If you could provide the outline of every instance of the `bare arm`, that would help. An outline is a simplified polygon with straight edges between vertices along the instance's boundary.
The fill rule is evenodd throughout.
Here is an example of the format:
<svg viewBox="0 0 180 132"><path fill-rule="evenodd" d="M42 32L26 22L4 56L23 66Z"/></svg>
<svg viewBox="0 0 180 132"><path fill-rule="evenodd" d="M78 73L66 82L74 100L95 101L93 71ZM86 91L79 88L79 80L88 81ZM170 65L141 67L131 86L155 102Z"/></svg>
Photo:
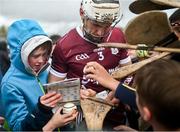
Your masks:
<svg viewBox="0 0 180 132"><path fill-rule="evenodd" d="M43 132L47 132L45 131L51 132L56 128L61 127L65 125L66 125L74 120L75 120L76 117L78 113L77 111L74 111L70 113L64 114L60 114L60 112L62 109L62 107L60 107L49 121L43 128Z"/></svg>

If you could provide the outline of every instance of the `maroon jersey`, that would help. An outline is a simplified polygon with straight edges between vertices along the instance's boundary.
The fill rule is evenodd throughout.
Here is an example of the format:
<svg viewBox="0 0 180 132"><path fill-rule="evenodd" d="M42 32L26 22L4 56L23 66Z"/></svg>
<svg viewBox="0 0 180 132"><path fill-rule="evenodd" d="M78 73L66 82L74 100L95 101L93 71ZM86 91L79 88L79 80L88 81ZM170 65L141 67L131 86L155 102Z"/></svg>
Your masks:
<svg viewBox="0 0 180 132"><path fill-rule="evenodd" d="M50 71L51 73L52 74L58 77L65 78L65 77L70 78L80 78L82 83L85 87L90 88L98 92L105 90L98 82L93 81L89 79L84 78L83 71L84 66L89 62L91 61L95 61L99 63L104 66L106 70L110 73L114 71L116 67L120 64L126 63L130 61L130 57L128 55L126 50L124 49L110 48L99 48L94 44L90 42L84 38L82 32L78 26L76 29L73 29L67 34L59 40L53 53L52 64ZM114 42L125 43L125 39L123 34L121 30L117 28L114 28L110 35L106 38L106 42Z"/></svg>

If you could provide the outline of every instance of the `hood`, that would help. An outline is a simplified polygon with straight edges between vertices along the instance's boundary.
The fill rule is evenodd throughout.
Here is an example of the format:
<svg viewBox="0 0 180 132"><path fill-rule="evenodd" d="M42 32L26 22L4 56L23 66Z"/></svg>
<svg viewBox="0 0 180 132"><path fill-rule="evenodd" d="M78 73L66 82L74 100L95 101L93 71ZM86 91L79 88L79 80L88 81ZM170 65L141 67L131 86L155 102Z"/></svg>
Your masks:
<svg viewBox="0 0 180 132"><path fill-rule="evenodd" d="M28 57L33 50L37 47L45 42L49 42L51 45L51 46L52 47L52 42L51 39L49 39L47 35L36 21L28 19L22 19L24 20L19 20L14 22L8 29L7 37L7 41L10 49L10 55L11 63L18 69L25 72L33 73L34 74L28 63Z"/></svg>

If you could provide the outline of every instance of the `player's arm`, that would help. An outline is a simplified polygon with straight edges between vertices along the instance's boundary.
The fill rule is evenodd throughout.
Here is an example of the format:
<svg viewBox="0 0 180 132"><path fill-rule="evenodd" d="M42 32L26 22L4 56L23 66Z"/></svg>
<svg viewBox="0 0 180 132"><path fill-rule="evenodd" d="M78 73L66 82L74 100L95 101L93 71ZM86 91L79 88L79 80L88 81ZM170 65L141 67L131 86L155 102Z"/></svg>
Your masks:
<svg viewBox="0 0 180 132"><path fill-rule="evenodd" d="M132 62L130 56L127 56L126 53L123 53L126 55L123 55L127 57L124 57L124 59L121 59L119 63L118 67L121 67L126 66L132 64Z"/></svg>
<svg viewBox="0 0 180 132"><path fill-rule="evenodd" d="M61 49L62 48L58 46L60 45L57 45L54 50L53 54L52 55L52 61L51 66L49 70L48 82L51 83L51 82L55 82L63 80L66 78L67 72L66 74L67 69L66 69L67 67L65 62L63 53Z"/></svg>
<svg viewBox="0 0 180 132"><path fill-rule="evenodd" d="M50 72L48 77L48 81L49 83L54 82L60 81L66 79L62 77L59 77L55 75Z"/></svg>

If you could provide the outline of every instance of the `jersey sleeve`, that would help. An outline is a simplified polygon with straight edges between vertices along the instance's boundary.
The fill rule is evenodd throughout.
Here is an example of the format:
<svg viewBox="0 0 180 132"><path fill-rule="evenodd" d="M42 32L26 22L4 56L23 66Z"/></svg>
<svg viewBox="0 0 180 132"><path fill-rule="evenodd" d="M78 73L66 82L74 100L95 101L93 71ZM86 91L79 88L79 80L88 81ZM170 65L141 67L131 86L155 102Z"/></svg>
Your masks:
<svg viewBox="0 0 180 132"><path fill-rule="evenodd" d="M64 78L66 75L66 73L68 69L67 69L68 67L66 63L62 48L61 47L60 45L62 44L58 44L55 48L52 55L52 61L51 65L50 72L51 73L56 76Z"/></svg>
<svg viewBox="0 0 180 132"><path fill-rule="evenodd" d="M115 42L119 43L126 44L126 40L124 34L120 28L115 28L113 32L113 35ZM119 58L120 59L119 64L125 64L131 61L131 59L128 53L128 50L126 49L118 49L119 51L119 53L117 54Z"/></svg>
<svg viewBox="0 0 180 132"><path fill-rule="evenodd" d="M127 50L125 49L119 49L119 54L118 54L120 61L119 59L119 64L123 64L121 65L131 62L131 59L129 55Z"/></svg>

